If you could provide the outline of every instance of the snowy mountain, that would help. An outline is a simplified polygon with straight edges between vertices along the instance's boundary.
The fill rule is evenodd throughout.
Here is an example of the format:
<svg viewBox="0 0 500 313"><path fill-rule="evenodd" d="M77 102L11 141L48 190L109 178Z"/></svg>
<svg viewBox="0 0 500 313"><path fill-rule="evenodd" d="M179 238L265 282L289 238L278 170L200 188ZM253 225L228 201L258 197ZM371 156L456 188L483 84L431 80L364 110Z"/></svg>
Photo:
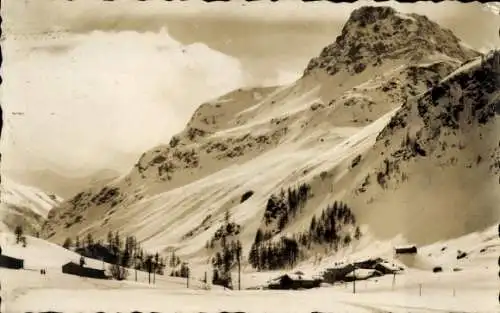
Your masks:
<svg viewBox="0 0 500 313"><path fill-rule="evenodd" d="M498 222L500 218L499 200L500 132L499 116L500 112L500 52L496 51L485 57L479 57L471 60L433 86L423 94L408 100L379 134L374 146L364 154L350 178L354 178L351 182L340 182L350 192L342 198L356 208L363 208L360 218L370 224L371 229L389 237L400 230L410 241L421 244L460 236L483 229Z"/></svg>
<svg viewBox="0 0 500 313"><path fill-rule="evenodd" d="M352 12L340 36L309 63L302 78L290 85L237 90L200 106L182 132L172 138L170 143L145 152L128 174L112 181L102 188L92 187L66 201L50 212L42 233L50 240L60 244L67 237L90 233L103 239L109 229L136 235L144 247L165 252L171 249L195 263L205 263L212 252L204 248L220 227L226 210L230 210L233 221L240 226L238 234L247 257L259 228L270 234L271 240L288 235L292 237L309 230L313 216L319 217L336 202L346 206L344 214L353 226L361 226L362 232L386 239L400 235L421 245L483 229L499 220L498 210L494 207L498 186L498 110L497 53L481 62L481 54L467 47L450 31L417 14L404 15L385 7L363 7ZM291 190L303 183L308 191L299 204L280 196L280 189ZM355 228L346 227L341 234L343 242L348 245ZM444 228L443 220L455 221Z"/></svg>
<svg viewBox="0 0 500 313"><path fill-rule="evenodd" d="M4 230L8 229L12 230L19 225L23 226L27 233L34 233L40 230L42 224L47 217L50 210L62 202L62 198L52 194L48 194L34 187L23 185L3 176L0 189L1 221L0 226Z"/></svg>
<svg viewBox="0 0 500 313"><path fill-rule="evenodd" d="M55 171L48 169L42 170L23 171L7 170L3 170L4 174L22 184L32 186L36 186L47 192L56 194L61 197L66 199L74 196L84 188L91 185L103 184L119 176L119 172L113 170L105 169L92 173L89 175L78 177L65 176Z"/></svg>

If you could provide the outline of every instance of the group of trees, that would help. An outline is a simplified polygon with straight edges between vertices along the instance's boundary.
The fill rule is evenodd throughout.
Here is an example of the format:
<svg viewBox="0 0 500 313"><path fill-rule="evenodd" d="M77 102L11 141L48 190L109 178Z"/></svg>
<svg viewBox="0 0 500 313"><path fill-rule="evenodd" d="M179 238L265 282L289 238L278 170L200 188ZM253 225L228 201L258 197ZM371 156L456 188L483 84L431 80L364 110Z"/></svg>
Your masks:
<svg viewBox="0 0 500 313"><path fill-rule="evenodd" d="M264 215L265 224L268 225L277 220L277 226L279 231L283 230L288 223L291 217L295 217L299 209L303 208L309 198L310 192L310 185L304 183L295 188L289 188L286 192L282 189L279 195L272 195L268 200Z"/></svg>
<svg viewBox="0 0 500 313"><path fill-rule="evenodd" d="M104 244L99 240L95 242L93 236L89 233L82 242L78 236L75 239L74 250L83 256L96 259L100 259L107 263L113 264L110 269L113 276L118 279L124 279L128 274L126 268L133 268L136 270L140 270L162 274L166 265L164 260L158 253L152 254L145 253L138 242L135 236L127 236L123 239L118 231L114 232L109 231L107 235L106 244ZM73 245L71 238L67 238L62 246L69 250Z"/></svg>
<svg viewBox="0 0 500 313"><path fill-rule="evenodd" d="M324 244L331 244L335 247L335 251L341 244L348 245L352 239L349 232L343 232L346 225L351 225L356 228L354 236L357 240L361 235L359 228L356 224L356 219L350 208L344 203L335 201L333 205L329 205L326 209L323 210L319 219L313 216L310 223L309 231L307 236L301 236L301 240L306 244L310 245L311 243ZM345 233L343 237L341 236Z"/></svg>
<svg viewBox="0 0 500 313"><path fill-rule="evenodd" d="M226 222L218 228L214 234L214 236L208 241L207 242L205 246L206 249L215 249L216 247L216 243L220 243L219 249L220 248L222 248L223 237L226 239L230 237L237 236L240 234L241 229L240 225L237 224L228 220L227 222ZM229 219L229 214L227 211L225 219Z"/></svg>
<svg viewBox="0 0 500 313"><path fill-rule="evenodd" d="M235 266L238 266L238 272L241 268L241 258L242 246L239 239L230 238L238 235L240 231L240 226L230 221L230 215L229 211L226 211L224 223L214 236L213 240L211 241L210 248L215 248L215 241L220 241L220 251L217 251L212 259L213 272L212 283L216 285L222 285L228 288L232 288L233 284L232 282L231 271Z"/></svg>
<svg viewBox="0 0 500 313"><path fill-rule="evenodd" d="M300 254L299 244L295 238L289 238L283 237L277 242L268 242L258 241L258 237L256 235L256 240L252 246L249 255L249 262L253 268L260 270L270 270L281 269L290 267L290 268L294 267L298 260L299 260ZM258 233L261 232L259 228Z"/></svg>
<svg viewBox="0 0 500 313"><path fill-rule="evenodd" d="M175 251L173 251L170 258L169 263L169 265L172 269L170 276L177 277L182 277L186 278L189 276L190 270L188 265L187 262L182 262L180 258L175 254Z"/></svg>
<svg viewBox="0 0 500 313"><path fill-rule="evenodd" d="M23 247L26 247L27 243L27 240L25 234L24 236L24 231L22 227L23 226L17 225L14 231L16 238L16 244L22 243Z"/></svg>
<svg viewBox="0 0 500 313"><path fill-rule="evenodd" d="M353 239L359 240L362 234L358 226L356 226L356 219L350 208L344 203L335 201L333 205L330 205L323 210L319 218L313 216L308 230L298 234L293 234L292 238L288 238L282 237L279 241L269 242L273 234L269 231L264 232L259 228L249 254L249 263L255 268L259 270L271 270L292 267L299 261L303 254L301 249L310 249L313 244L323 245L327 244L336 251L342 246L346 246L350 244Z"/></svg>
<svg viewBox="0 0 500 313"><path fill-rule="evenodd" d="M182 262L182 263L179 269L173 269L170 275L170 276L175 277L180 277L187 278L189 277L190 271L188 264L186 262Z"/></svg>

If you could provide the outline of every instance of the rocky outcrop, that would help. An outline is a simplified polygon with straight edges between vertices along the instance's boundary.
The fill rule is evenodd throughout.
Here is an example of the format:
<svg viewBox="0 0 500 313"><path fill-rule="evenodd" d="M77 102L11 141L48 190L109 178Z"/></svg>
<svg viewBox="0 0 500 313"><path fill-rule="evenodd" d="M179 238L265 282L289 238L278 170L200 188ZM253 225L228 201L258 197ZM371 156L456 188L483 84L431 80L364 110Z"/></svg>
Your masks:
<svg viewBox="0 0 500 313"><path fill-rule="evenodd" d="M353 11L335 42L322 50L319 56L312 59L307 66L304 76L318 69L322 69L332 76L341 70L345 70L352 74L362 73L369 66L377 67L388 60L395 59L416 62L420 61L432 54L442 54L463 61L479 55L478 53L461 45L460 41L450 30L444 29L436 23L421 15L414 14L404 15L389 7L380 7L366 6Z"/></svg>

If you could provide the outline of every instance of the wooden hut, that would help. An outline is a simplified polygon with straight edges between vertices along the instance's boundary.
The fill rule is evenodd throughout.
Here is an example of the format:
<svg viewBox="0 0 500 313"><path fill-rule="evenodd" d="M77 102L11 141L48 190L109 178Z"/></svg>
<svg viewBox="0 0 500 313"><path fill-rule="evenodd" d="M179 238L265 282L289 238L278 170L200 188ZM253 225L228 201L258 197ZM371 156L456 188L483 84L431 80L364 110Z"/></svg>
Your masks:
<svg viewBox="0 0 500 313"><path fill-rule="evenodd" d="M81 266L80 265L73 262L69 262L69 263L63 265L62 268L62 272L66 274L75 275L83 277L86 277L100 279L107 279L109 278L105 275L105 271L97 269Z"/></svg>
<svg viewBox="0 0 500 313"><path fill-rule="evenodd" d="M285 274L279 277L272 280L269 284L269 289L279 289L283 290L296 289L308 289L320 287L322 279L318 278L315 278L304 275L293 273L295 274Z"/></svg>
<svg viewBox="0 0 500 313"><path fill-rule="evenodd" d="M340 263L336 264L332 267L327 268L323 273L323 277L324 281L328 283L333 284L340 281L345 281L345 276L349 273L355 268L353 264L347 263Z"/></svg>
<svg viewBox="0 0 500 313"><path fill-rule="evenodd" d="M24 260L11 257L2 254L1 256L0 254L0 267L12 269L20 269L24 268Z"/></svg>
<svg viewBox="0 0 500 313"><path fill-rule="evenodd" d="M401 254L417 254L417 247L413 245L409 246L404 246L396 247L395 249L395 253L396 255Z"/></svg>

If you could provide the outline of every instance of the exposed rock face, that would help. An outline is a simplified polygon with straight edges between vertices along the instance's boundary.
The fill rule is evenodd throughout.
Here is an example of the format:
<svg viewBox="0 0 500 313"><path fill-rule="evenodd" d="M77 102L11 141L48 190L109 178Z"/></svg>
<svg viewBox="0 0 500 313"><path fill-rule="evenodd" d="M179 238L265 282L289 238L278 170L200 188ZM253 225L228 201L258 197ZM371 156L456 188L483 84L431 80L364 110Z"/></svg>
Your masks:
<svg viewBox="0 0 500 313"><path fill-rule="evenodd" d="M366 207L368 214L364 215L379 232L389 235L400 232L413 241L425 243L458 236L483 229L500 218L500 213L497 206L500 187L499 165L500 133L498 106L500 94L500 52L495 52L484 60L480 58L467 63L422 95L405 103L378 136L376 144L366 155L363 162L365 176L354 189L350 201ZM376 216L383 217L377 222ZM425 224L426 232L421 229Z"/></svg>
<svg viewBox="0 0 500 313"><path fill-rule="evenodd" d="M450 30L444 29L434 22L430 21L427 17L415 14L404 15L389 7L376 7L369 6L355 9L334 43L324 48L320 55L310 61L304 73L306 75L317 69L322 69L332 75L344 69L351 73L361 73L369 66L380 66L385 60L396 59L405 59L412 62L417 62L422 60L430 54L440 53L456 59L464 61L480 54L461 45L459 40Z"/></svg>

